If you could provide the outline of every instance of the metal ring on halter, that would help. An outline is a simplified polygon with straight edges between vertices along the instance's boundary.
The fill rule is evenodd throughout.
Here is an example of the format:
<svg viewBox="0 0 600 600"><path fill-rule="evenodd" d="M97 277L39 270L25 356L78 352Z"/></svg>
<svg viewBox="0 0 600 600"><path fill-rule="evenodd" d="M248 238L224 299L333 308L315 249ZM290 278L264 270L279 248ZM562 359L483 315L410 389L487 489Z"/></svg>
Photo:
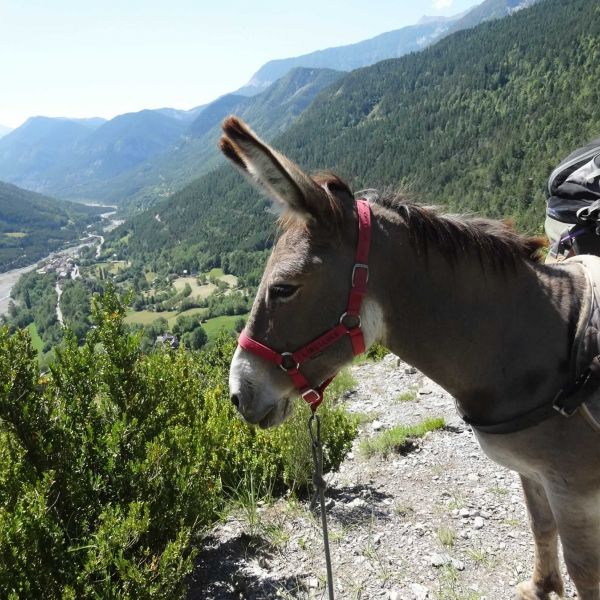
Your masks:
<svg viewBox="0 0 600 600"><path fill-rule="evenodd" d="M360 315L349 315L348 312L344 312L341 316L339 322L341 324L345 326L348 330L353 329L357 328L356 327L360 328L361 326L361 319ZM349 327L344 324L343 321L347 316L351 316L357 319L358 320L357 324L353 327Z"/></svg>
<svg viewBox="0 0 600 600"><path fill-rule="evenodd" d="M282 354L281 352L282 361L279 365L279 366L283 371L287 373L289 371L294 370L298 370L300 366L300 362L295 362L295 366L289 367L289 368L284 366L283 363L284 358L290 356L294 361L293 354L289 352L283 352Z"/></svg>

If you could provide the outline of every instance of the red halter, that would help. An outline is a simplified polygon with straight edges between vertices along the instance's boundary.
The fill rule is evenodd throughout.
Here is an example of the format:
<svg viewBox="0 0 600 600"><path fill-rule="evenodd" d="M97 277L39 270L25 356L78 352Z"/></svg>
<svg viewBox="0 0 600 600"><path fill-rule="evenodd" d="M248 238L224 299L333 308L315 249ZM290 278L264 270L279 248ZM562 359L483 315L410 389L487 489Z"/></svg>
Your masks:
<svg viewBox="0 0 600 600"><path fill-rule="evenodd" d="M299 369L302 363L319 353L345 336L349 334L354 356L365 352L365 344L361 328L360 311L363 299L366 293L369 276L369 268L368 263L371 233L371 214L368 202L363 199L356 200L358 220L358 238L354 265L351 276L351 287L346 310L341 316L337 325L296 351L279 353L249 337L245 330L241 332L238 342L239 346L248 351L277 365L287 373L305 401L309 403L314 413L322 401L324 391L335 376L328 379L316 387L312 386ZM347 318L355 321L357 325L351 326L346 325Z"/></svg>

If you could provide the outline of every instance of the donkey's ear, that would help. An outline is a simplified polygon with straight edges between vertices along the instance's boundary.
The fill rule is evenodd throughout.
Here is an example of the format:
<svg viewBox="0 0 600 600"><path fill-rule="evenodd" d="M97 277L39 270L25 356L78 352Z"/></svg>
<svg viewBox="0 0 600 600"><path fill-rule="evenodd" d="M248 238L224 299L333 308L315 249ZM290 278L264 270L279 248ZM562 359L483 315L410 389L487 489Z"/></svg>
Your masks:
<svg viewBox="0 0 600 600"><path fill-rule="evenodd" d="M230 116L223 123L224 134L220 142L221 151L255 183L267 195L305 220L312 217L318 219L330 206L327 194L312 178L301 171L299 167L265 143L240 119Z"/></svg>

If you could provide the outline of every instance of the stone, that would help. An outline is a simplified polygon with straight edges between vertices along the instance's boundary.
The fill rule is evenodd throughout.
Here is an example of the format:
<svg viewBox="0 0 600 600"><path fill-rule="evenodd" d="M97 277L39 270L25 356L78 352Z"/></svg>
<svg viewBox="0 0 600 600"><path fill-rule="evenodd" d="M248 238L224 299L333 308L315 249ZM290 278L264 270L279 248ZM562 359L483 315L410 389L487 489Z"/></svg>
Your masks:
<svg viewBox="0 0 600 600"><path fill-rule="evenodd" d="M429 594L429 590L423 585L416 583L410 585L411 592L414 596L415 600L426 600Z"/></svg>
<svg viewBox="0 0 600 600"><path fill-rule="evenodd" d="M360 498L356 498L349 502L348 506L352 508L360 508L364 507L368 504L367 503L364 499Z"/></svg>
<svg viewBox="0 0 600 600"><path fill-rule="evenodd" d="M461 508L458 513L460 517L465 518L467 518L471 516L471 513L469 509L465 508Z"/></svg>
<svg viewBox="0 0 600 600"><path fill-rule="evenodd" d="M371 427L373 431L378 431L382 429L383 428L383 424L382 422L378 420L374 420L372 423Z"/></svg>
<svg viewBox="0 0 600 600"><path fill-rule="evenodd" d="M474 528L479 530L483 528L485 523L483 518L479 516L474 519Z"/></svg>
<svg viewBox="0 0 600 600"><path fill-rule="evenodd" d="M430 556L430 562L432 566L436 567L440 567L448 564L451 562L451 558L447 554L435 553Z"/></svg>
<svg viewBox="0 0 600 600"><path fill-rule="evenodd" d="M452 559L451 562L452 566L459 571L463 571L465 570L465 566L464 562L461 561L456 559Z"/></svg>
<svg viewBox="0 0 600 600"><path fill-rule="evenodd" d="M415 374L417 373L417 369L411 366L407 366L404 370L404 373L407 374Z"/></svg>

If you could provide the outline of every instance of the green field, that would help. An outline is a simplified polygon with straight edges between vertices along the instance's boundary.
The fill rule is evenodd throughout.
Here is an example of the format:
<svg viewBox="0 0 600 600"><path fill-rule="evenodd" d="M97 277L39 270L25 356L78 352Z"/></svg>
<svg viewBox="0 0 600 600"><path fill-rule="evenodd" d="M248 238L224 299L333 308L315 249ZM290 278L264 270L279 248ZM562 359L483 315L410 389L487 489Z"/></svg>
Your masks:
<svg viewBox="0 0 600 600"><path fill-rule="evenodd" d="M212 295L217 290L217 286L211 283L209 283L202 285L198 285L196 277L183 277L173 281L173 285L179 294L182 292L186 285L189 285L192 291L189 296L191 298L198 298L205 299Z"/></svg>
<svg viewBox="0 0 600 600"><path fill-rule="evenodd" d="M30 335L32 343L32 345L37 352L41 354L43 347L43 342L38 333L36 323L30 323L26 328Z"/></svg>
<svg viewBox="0 0 600 600"><path fill-rule="evenodd" d="M233 331L235 323L238 319L247 317L247 313L243 315L223 316L210 319L205 323L201 324L206 332L209 340L210 341L216 337L222 329L229 331Z"/></svg>
<svg viewBox="0 0 600 600"><path fill-rule="evenodd" d="M209 271L202 274L208 278L212 277L217 278L221 278L224 274L223 270L220 268L214 268Z"/></svg>
<svg viewBox="0 0 600 600"><path fill-rule="evenodd" d="M104 268L106 272L113 274L118 274L122 270L126 269L128 265L126 261L107 261L103 262L99 262L94 265L97 271L101 268Z"/></svg>
<svg viewBox="0 0 600 600"><path fill-rule="evenodd" d="M125 323L132 324L136 323L144 325L148 325L157 319L162 317L168 320L176 318L179 313L176 311L168 311L158 312L145 310L139 311L128 310L125 319Z"/></svg>

